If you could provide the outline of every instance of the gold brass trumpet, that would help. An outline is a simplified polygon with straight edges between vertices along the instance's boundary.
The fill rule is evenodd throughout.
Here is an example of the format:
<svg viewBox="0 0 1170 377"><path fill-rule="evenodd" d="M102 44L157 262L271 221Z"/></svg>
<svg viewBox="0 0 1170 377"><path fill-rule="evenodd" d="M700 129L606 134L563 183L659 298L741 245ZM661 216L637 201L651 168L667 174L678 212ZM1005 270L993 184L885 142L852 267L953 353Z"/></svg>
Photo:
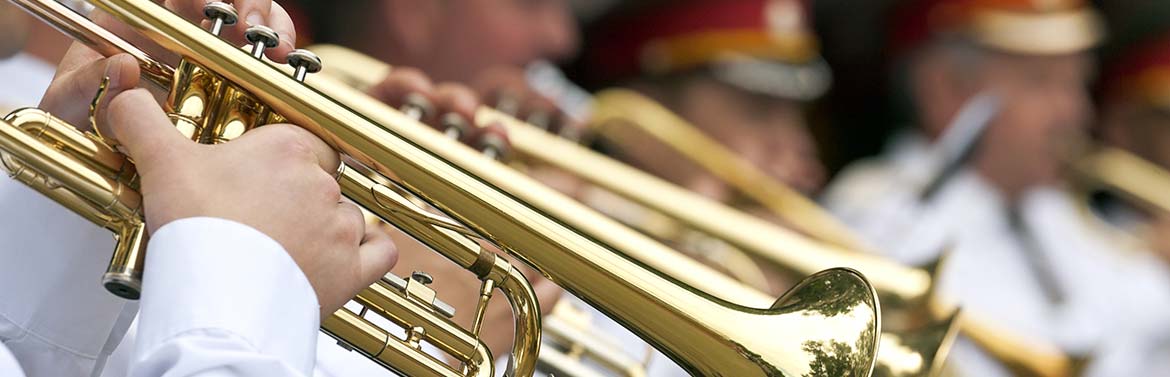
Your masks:
<svg viewBox="0 0 1170 377"><path fill-rule="evenodd" d="M171 78L161 74L161 85L172 89L167 106L181 131L202 142L220 142L265 123L287 120L305 127L345 155L352 162L342 173L342 190L349 198L482 277L486 289L516 284L531 299L531 287L516 280L513 267L480 248L468 236L485 238L625 325L693 374L749 376L868 376L873 370L880 325L876 292L859 273L844 268L821 271L806 279L766 309L746 307L714 297L681 283L630 254L669 255L669 249L552 191L403 115L387 108L375 116L351 110L371 98L329 91L312 79L302 84L306 72L316 70L311 55L301 53L293 76L261 59L267 41L262 30L257 31L251 56L148 0L97 0L92 3L184 59ZM342 310L323 321L323 328L346 344L407 375L491 375L491 355L475 337L475 330L447 333L443 307L413 279L399 289L394 281L378 282L357 300L408 329L407 340L396 339L356 314ZM128 192L134 183L102 175L101 163L111 155L90 159L83 158L107 147L99 139L83 135L70 138L90 140L80 152L71 145L55 144L6 121L3 144L6 166L20 168L37 190L67 190L101 212L114 205L101 199L112 198L135 214L138 206ZM130 52L150 69L148 57L50 0L12 0L102 53ZM520 298L529 312L513 309L519 323L512 370L519 375L531 374L539 330L535 301ZM416 349L423 339L462 358L459 371ZM660 261L700 276L708 272L702 266L683 258ZM449 220L418 209L410 199L420 199L449 216ZM141 258L113 258L129 267L114 270L141 271ZM49 126L62 133L79 132L41 113ZM107 167L120 172L130 168L125 163ZM221 11L213 25L228 19ZM384 178L398 188L378 183Z"/></svg>
<svg viewBox="0 0 1170 377"><path fill-rule="evenodd" d="M952 318L954 307L931 298L931 271L901 266L880 258L837 246L857 238L843 226L822 226L837 223L831 216L803 197L760 173L741 173L754 180L766 180L798 197L800 201L788 202L789 195L780 195L781 201L793 203L783 217L805 229L819 229L814 235L837 242L818 242L713 201L492 109L482 108L476 113L480 124L496 121L507 127L512 145L522 158L560 168L590 183L628 199L766 260L783 269L800 274L834 265L849 266L865 273L886 302L905 303L906 309L924 308L938 321L908 334L883 333L883 345L890 339L911 337L940 340L933 346L921 346L912 351L921 360L936 360L940 364L906 373L899 363L885 363L907 354L878 355L879 370L886 365L898 375L930 375L937 372L945 356L949 339L930 336L955 323L970 338L999 360L1021 375L1054 377L1072 375L1073 362L1054 345L1020 337L973 317L963 316ZM596 105L610 122L663 122L656 126L626 125L630 127L647 128L669 140L682 136L689 141L675 141L673 145L708 151L712 145L727 149L702 135L685 121L651 100L629 91L608 89ZM391 71L389 65L341 46L319 45L309 48L332 61L345 62L323 70L323 74L355 88L364 89L372 86ZM756 303L763 294L751 288L729 284L710 286L712 278L688 279L692 274L662 267L678 279L730 300L743 299L742 304ZM727 150L720 159L702 164L749 166L743 171L756 171ZM882 346L882 353L899 346ZM741 292L733 296L727 293L737 290Z"/></svg>
<svg viewBox="0 0 1170 377"><path fill-rule="evenodd" d="M602 177L614 173L612 185L617 186L628 185L628 190L644 190L654 194L680 195L685 201L675 203L691 203L690 192L600 155L494 110L482 108L477 113L481 124L499 122L507 127L514 146L522 153L529 154L535 145L547 142L545 152L549 157L564 152L557 161L575 161L578 168L569 171L595 171L595 175L585 179L608 188L609 184L594 182L592 177ZM882 346L877 357L877 370L888 376L931 376L939 373L953 339L959 318L954 312L948 312L944 319L916 332L900 334L882 333ZM345 62L321 71L326 78L333 78L354 88L368 88L390 72L389 66L354 51L337 46L323 45L309 48L332 61ZM701 277L686 269L671 268L671 264L662 264L661 270L689 285L709 293L748 306L765 305L770 299L766 294L721 275ZM614 351L601 345L591 337L578 337L586 351L611 369L624 375L637 375L623 372L630 370L628 358L611 355ZM389 108L380 103L365 102L351 105L361 112L375 119ZM690 259L673 250L668 254L643 253L639 260L650 265L659 264L664 257ZM579 376L588 374L579 367L569 368L559 355L551 360L562 373ZM799 236L777 237L775 249L794 246L786 243L790 240L805 240ZM343 89L323 89L335 94ZM703 198L703 205L714 203ZM740 216L741 212L725 209ZM652 186L641 186L648 181ZM549 358L542 354L541 359Z"/></svg>

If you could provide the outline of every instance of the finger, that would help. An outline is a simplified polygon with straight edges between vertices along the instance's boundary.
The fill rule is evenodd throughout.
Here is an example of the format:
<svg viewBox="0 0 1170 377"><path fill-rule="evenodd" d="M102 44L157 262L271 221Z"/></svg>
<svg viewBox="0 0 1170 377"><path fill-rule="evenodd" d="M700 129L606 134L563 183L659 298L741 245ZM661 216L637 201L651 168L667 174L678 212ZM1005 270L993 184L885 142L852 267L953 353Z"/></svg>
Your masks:
<svg viewBox="0 0 1170 377"><path fill-rule="evenodd" d="M249 27L259 25L271 27L269 23L272 10L272 0L235 0L231 2L239 14L239 22L225 30L225 36L231 40L240 44L246 44L244 37L244 33Z"/></svg>
<svg viewBox="0 0 1170 377"><path fill-rule="evenodd" d="M247 132L237 139L238 141L249 140L253 138L267 138L278 143L290 143L295 146L300 146L312 156L320 168L331 176L337 172L341 163L340 155L335 150L322 140L303 128L289 124L274 124L256 128L254 131ZM281 137L269 137L273 133L279 133Z"/></svg>
<svg viewBox="0 0 1170 377"><path fill-rule="evenodd" d="M357 205L351 202L344 200L336 203L337 218L336 223L341 229L342 242L345 242L347 249L351 246L360 246L367 232L366 220L363 213Z"/></svg>
<svg viewBox="0 0 1170 377"><path fill-rule="evenodd" d="M91 131L91 123L89 119L91 103L104 76L110 79L105 96L105 101L99 106L99 114L113 96L138 85L139 77L139 68L135 59L127 54L121 54L108 58L98 58L71 71L61 71L53 80L38 106L84 131Z"/></svg>
<svg viewBox="0 0 1170 377"><path fill-rule="evenodd" d="M414 93L422 95L433 102L433 94L434 86L429 78L419 70L407 67L396 68L383 80L368 90L368 94L382 102L396 108L400 108L409 94Z"/></svg>
<svg viewBox="0 0 1170 377"><path fill-rule="evenodd" d="M441 83L435 89L435 102L437 110L437 119L431 120L431 125L444 132L450 129L458 133L451 135L457 139L466 139L472 132L471 126L474 122L476 110L481 106L477 95L469 88L461 84L449 83Z"/></svg>
<svg viewBox="0 0 1170 377"><path fill-rule="evenodd" d="M189 145L191 141L182 136L171 123L167 116L155 101L154 97L146 89L131 89L115 95L110 101L106 111L98 113L104 120L98 126L108 128L110 137L114 139L134 160L138 169L145 175L156 166L166 163L174 152Z"/></svg>
<svg viewBox="0 0 1170 377"><path fill-rule="evenodd" d="M290 16L284 8L273 1L268 19L268 26L278 34L279 38L279 46L266 50L266 55L271 59L279 63L285 63L287 60L287 55L295 49L297 36L294 24Z"/></svg>
<svg viewBox="0 0 1170 377"><path fill-rule="evenodd" d="M98 59L104 58L103 55L91 49L80 42L73 42L66 54L62 59L58 67L58 73L75 70Z"/></svg>
<svg viewBox="0 0 1170 377"><path fill-rule="evenodd" d="M379 227L366 227L364 236L359 247L359 263L361 263L361 277L364 282L372 283L391 271L398 261L399 255L397 248L389 234Z"/></svg>

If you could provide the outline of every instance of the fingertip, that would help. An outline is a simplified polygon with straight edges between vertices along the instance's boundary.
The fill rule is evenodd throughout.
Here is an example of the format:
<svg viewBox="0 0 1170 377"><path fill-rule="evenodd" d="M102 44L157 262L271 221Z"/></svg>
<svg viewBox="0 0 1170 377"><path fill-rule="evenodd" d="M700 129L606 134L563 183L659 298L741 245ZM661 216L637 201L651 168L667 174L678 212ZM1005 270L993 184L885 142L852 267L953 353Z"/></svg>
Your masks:
<svg viewBox="0 0 1170 377"><path fill-rule="evenodd" d="M407 67L396 68L380 82L371 88L367 93L375 98L394 107L399 107L406 101L406 96L412 93L420 95L433 102L434 85L428 77L417 69Z"/></svg>
<svg viewBox="0 0 1170 377"><path fill-rule="evenodd" d="M481 104L478 95L468 87L459 84L449 83L442 83L436 89L436 95L440 110L440 113L456 113L470 121L475 118L475 113Z"/></svg>
<svg viewBox="0 0 1170 377"><path fill-rule="evenodd" d="M137 87L140 79L140 68L136 59L128 54L118 54L107 59L106 68L106 75L110 80L110 89L125 89Z"/></svg>

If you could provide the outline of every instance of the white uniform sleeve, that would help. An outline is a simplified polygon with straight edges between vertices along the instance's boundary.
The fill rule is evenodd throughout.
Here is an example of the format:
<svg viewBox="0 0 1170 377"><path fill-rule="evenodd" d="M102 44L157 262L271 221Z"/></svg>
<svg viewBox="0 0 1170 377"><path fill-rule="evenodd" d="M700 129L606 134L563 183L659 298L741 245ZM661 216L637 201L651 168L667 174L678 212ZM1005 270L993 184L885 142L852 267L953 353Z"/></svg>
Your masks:
<svg viewBox="0 0 1170 377"><path fill-rule="evenodd" d="M118 298L105 290L100 283L113 250L113 234L93 224L18 182L0 176L0 288L0 340L20 362L27 374L32 377L46 376L61 377L88 376L121 338L130 321L119 321L120 316L128 318L136 311L135 303Z"/></svg>
<svg viewBox="0 0 1170 377"><path fill-rule="evenodd" d="M2 344L0 344L0 377L24 377L23 371L19 364L7 348Z"/></svg>
<svg viewBox="0 0 1170 377"><path fill-rule="evenodd" d="M313 370L319 322L319 308L314 291L307 279L291 258L278 243L253 228L227 220L208 218L187 218L167 224L153 234L148 247L135 356L130 373L136 377L171 376L310 376Z"/></svg>

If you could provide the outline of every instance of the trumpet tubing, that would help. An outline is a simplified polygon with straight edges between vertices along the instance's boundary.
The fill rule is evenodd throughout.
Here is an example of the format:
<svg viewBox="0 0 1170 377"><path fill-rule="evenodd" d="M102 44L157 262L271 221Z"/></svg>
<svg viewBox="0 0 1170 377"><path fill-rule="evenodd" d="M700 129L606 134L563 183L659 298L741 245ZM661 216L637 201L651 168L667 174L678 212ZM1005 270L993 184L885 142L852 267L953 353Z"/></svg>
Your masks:
<svg viewBox="0 0 1170 377"><path fill-rule="evenodd" d="M185 58L169 86L173 88L170 104L181 129L202 142L219 142L268 121L288 120L305 128L351 159L343 174L342 193L429 245L451 247L438 252L482 276L486 288L518 285L527 307L536 308L529 285L514 280L511 266L474 246L466 236L472 233L482 236L612 317L694 374L750 376L869 375L873 370L880 325L878 302L872 287L858 272L842 268L814 273L766 309L744 307L703 293L643 264L627 253L663 254L663 246L564 197L395 111L384 111L375 116L351 110L363 97L338 97L322 94L312 78L305 84L281 70L234 47L149 0L97 0L92 3L165 48ZM340 312L325 322L325 330L344 339L351 346L410 375L449 375L457 371L432 364L433 358L420 352L402 360L391 354L416 349L422 339L467 358L462 361L471 374L490 373L491 359L481 342L473 346L457 340L476 339L455 334L441 334L444 318L430 318L428 324L407 323L408 340L393 339L350 313ZM389 289L391 282L380 282L363 292L395 296L359 298L393 321L442 312L430 295L408 281L401 289ZM455 230L451 222L435 221L427 214L409 214L410 206L399 206L398 192L408 192L448 215L467 230ZM529 331L516 344L526 349L515 356L535 355L535 345L523 345L520 341L539 338L538 316L519 314L517 331ZM83 28L74 31L84 42L101 45L99 52L130 49ZM12 0L35 11L47 9L51 0ZM533 359L513 360L516 374L531 374ZM397 302L408 305L404 308L381 307ZM392 188L378 182L383 178L399 187ZM703 266L695 266L695 274L703 274ZM67 155L52 158L68 162ZM409 299L395 300L400 293Z"/></svg>
<svg viewBox="0 0 1170 377"><path fill-rule="evenodd" d="M1161 214L1170 215L1170 200L1162 190L1170 189L1170 174L1164 169L1129 152L1114 147L1098 146L1070 162L1070 166L1077 177L1116 192L1126 199L1134 202L1141 208Z"/></svg>

